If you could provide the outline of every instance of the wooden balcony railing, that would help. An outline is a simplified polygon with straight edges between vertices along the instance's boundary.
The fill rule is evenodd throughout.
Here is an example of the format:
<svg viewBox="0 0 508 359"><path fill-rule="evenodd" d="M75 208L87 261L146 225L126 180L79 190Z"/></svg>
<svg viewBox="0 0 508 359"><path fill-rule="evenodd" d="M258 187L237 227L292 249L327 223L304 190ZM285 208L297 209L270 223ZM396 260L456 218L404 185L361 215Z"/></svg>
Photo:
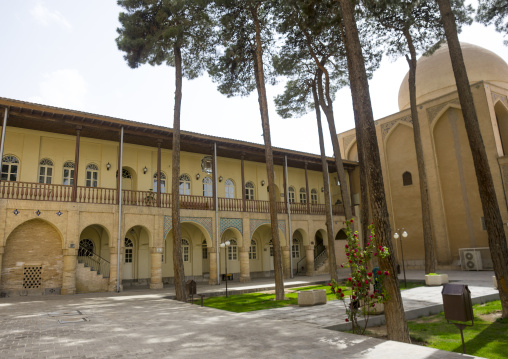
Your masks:
<svg viewBox="0 0 508 359"><path fill-rule="evenodd" d="M72 202L72 186L12 181L0 181L0 199L65 202ZM77 186L76 202L80 203L103 204L116 204L116 189L106 188ZM150 191L123 190L121 198L123 205L157 207L157 193ZM213 197L208 197L188 195L180 195L180 209L214 210ZM326 215L325 204L314 204L290 203L291 214L303 214ZM243 199L218 198L218 211L224 211L243 212ZM255 200L245 200L245 212L270 213L269 201ZM161 208L171 208L171 193L161 193ZM344 208L335 204L332 208L333 215L344 216ZM277 213L287 213L287 206L285 202L277 202Z"/></svg>

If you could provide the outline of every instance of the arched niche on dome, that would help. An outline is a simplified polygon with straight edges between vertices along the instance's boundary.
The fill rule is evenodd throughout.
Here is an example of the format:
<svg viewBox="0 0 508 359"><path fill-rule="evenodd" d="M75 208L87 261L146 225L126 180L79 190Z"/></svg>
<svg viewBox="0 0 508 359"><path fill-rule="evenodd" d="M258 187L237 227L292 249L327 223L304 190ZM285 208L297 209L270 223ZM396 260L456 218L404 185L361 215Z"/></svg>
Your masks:
<svg viewBox="0 0 508 359"><path fill-rule="evenodd" d="M508 156L508 110L504 104L500 100L494 105L494 109L500 136L501 144L504 156Z"/></svg>

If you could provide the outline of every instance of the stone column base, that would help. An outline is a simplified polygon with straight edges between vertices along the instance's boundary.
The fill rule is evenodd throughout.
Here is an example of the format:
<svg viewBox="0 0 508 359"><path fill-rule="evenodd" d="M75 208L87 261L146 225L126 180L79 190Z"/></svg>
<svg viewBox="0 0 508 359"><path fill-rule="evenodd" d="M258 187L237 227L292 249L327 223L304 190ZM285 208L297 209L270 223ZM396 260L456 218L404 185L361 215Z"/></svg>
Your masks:
<svg viewBox="0 0 508 359"><path fill-rule="evenodd" d="M157 283L150 283L150 289L163 289L163 283L161 282Z"/></svg>

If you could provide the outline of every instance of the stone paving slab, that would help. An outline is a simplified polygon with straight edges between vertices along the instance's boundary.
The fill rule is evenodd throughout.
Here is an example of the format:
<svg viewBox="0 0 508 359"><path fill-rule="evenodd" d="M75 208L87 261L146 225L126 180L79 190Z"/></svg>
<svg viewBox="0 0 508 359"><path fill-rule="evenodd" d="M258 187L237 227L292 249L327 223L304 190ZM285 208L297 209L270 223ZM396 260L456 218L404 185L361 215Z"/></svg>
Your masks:
<svg viewBox="0 0 508 359"><path fill-rule="evenodd" d="M323 329L309 323L265 317L254 318L167 299L167 293L145 293L130 294L126 293L103 295L83 295L37 298L0 298L0 358L208 358L330 358L334 357L351 358L463 358L461 354L445 352L429 348L359 336ZM85 318L89 321L60 324L58 319ZM326 306L318 306L312 315L326 310ZM73 311L79 311L80 315L65 315Z"/></svg>

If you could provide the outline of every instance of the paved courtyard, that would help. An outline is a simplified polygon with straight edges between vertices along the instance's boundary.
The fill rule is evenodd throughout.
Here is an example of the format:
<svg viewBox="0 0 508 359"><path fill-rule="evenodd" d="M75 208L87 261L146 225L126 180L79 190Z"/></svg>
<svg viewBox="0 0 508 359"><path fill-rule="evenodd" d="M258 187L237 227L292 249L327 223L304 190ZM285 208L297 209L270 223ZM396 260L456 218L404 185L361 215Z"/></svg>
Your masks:
<svg viewBox="0 0 508 359"><path fill-rule="evenodd" d="M276 314L283 311L263 312L247 314L238 314L177 302L170 299L172 291L165 289L160 291L141 290L118 293L107 293L65 296L27 297L0 298L0 358L203 358L368 358L458 358L464 356L418 346L358 336L326 329L329 325L318 319L330 318L332 323L342 321L344 317L335 311L336 304L330 303L324 306L309 308L292 307L284 310L294 317ZM306 319L295 320L296 315ZM415 293L420 298L424 293ZM431 293L429 297L437 297Z"/></svg>

